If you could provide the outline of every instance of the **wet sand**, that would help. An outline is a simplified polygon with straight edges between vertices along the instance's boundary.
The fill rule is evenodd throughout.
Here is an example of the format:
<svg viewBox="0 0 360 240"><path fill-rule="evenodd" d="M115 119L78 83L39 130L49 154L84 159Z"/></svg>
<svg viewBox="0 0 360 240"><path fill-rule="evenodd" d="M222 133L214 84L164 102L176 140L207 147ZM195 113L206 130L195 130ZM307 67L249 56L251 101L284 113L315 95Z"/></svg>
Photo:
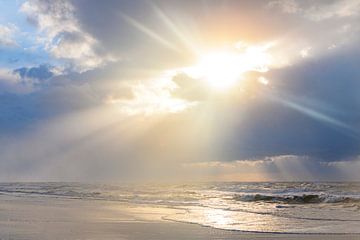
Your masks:
<svg viewBox="0 0 360 240"><path fill-rule="evenodd" d="M169 213L173 214L180 210L149 207L145 206L136 206L118 202L74 199L66 199L43 197L19 197L0 195L0 240L27 240L86 239L112 240L117 239L151 240L174 239L254 239L291 239L296 240L305 239L332 240L349 239L360 240L360 235L330 235L326 234L318 235L294 234L242 233L244 232L221 230L192 224L178 223L163 220L163 216Z"/></svg>

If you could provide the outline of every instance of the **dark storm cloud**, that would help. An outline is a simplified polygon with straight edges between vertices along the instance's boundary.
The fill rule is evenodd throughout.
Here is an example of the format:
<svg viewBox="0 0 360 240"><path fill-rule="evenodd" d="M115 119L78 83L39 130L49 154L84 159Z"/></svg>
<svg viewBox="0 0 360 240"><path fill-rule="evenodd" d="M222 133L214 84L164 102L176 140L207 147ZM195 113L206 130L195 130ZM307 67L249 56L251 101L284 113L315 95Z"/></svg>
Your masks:
<svg viewBox="0 0 360 240"><path fill-rule="evenodd" d="M223 144L228 151L233 153L230 159L238 157L239 159L253 157L286 154L317 156L329 161L360 154L360 130L359 126L360 116L360 101L358 91L360 84L360 71L355 64L360 60L359 49L352 49L347 51L312 60L282 69L270 71L268 75L273 88L263 93L262 97L257 99L252 107L234 107L233 111L245 117L240 121L228 129L236 129Z"/></svg>

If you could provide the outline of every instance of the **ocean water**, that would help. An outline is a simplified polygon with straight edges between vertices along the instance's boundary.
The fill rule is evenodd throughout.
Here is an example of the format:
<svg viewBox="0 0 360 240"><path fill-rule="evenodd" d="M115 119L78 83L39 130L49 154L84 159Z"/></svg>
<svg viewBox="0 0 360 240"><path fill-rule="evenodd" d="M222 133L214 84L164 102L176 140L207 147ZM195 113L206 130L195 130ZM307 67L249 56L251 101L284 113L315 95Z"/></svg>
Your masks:
<svg viewBox="0 0 360 240"><path fill-rule="evenodd" d="M329 183L296 182L280 183L242 183L234 182L232 183L211 183L172 185L115 185L68 183L0 183L0 195L10 195L20 197L36 197L78 199L82 201L95 201L99 200L114 201L120 204L132 204L144 206L178 209L176 213L164 214L164 220L192 223L216 228L252 232L293 233L309 233L360 234L360 183L347 183L343 182Z"/></svg>

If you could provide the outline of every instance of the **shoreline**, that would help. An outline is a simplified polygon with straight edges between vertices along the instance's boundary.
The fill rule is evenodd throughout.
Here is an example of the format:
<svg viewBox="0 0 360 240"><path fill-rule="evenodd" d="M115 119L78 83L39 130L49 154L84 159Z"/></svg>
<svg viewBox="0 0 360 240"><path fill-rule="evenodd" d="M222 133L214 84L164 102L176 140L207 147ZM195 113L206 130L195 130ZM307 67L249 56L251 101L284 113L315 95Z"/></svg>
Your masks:
<svg viewBox="0 0 360 240"><path fill-rule="evenodd" d="M218 228L216 227L203 225L198 223L187 222L183 221L179 221L168 219L163 219L166 221L174 223L195 225L206 228L214 229L224 231L237 232L243 234L255 234L274 235L300 235L313 236L311 235L320 236L324 235L328 236L332 235L341 236L356 236L360 238L360 233L311 233L283 232L274 232L250 231L231 229Z"/></svg>
<svg viewBox="0 0 360 240"><path fill-rule="evenodd" d="M360 234L338 234L276 233L250 232L235 230L228 230L205 226L195 223L187 223L164 219L164 208L151 208L144 206L136 206L129 204L117 203L99 200L93 201L89 201L77 199L64 199L58 198L14 196L0 195L0 240L15 240L76 239L97 239L101 240L114 239L130 240L171 239L192 239L196 240L215 239L247 239L251 240L262 239L268 239L272 240L279 239L299 240L303 239L326 240L343 240L347 239L354 240L360 238ZM172 214L180 211L175 209L166 209L167 213L170 210Z"/></svg>

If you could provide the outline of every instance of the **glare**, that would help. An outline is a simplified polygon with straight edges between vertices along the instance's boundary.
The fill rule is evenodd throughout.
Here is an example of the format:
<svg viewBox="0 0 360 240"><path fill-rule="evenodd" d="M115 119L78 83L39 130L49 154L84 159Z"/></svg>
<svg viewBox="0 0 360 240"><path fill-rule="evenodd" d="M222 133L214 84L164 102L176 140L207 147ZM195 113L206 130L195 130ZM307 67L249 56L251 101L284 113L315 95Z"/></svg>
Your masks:
<svg viewBox="0 0 360 240"><path fill-rule="evenodd" d="M207 209L207 211L205 213L205 218L211 223L217 226L225 226L232 223L233 219L232 220L231 212L222 210L223 209Z"/></svg>
<svg viewBox="0 0 360 240"><path fill-rule="evenodd" d="M199 78L206 82L210 86L214 89L219 90L226 90L236 85L244 79L244 73L251 71L264 72L268 71L268 67L270 63L270 57L266 52L266 48L251 46L241 50L237 49L225 51L215 51L202 54L195 65L186 69L185 72L195 78ZM262 84L266 84L264 80Z"/></svg>
<svg viewBox="0 0 360 240"><path fill-rule="evenodd" d="M243 70L239 64L240 60L238 56L234 54L223 52L217 52L213 53L207 54L200 59L199 64L196 68L202 73L205 80L213 87L217 89L225 89L235 84L237 80L239 80L241 74Z"/></svg>
<svg viewBox="0 0 360 240"><path fill-rule="evenodd" d="M263 84L264 85L268 85L269 84L269 80L262 76L258 78L259 83Z"/></svg>

